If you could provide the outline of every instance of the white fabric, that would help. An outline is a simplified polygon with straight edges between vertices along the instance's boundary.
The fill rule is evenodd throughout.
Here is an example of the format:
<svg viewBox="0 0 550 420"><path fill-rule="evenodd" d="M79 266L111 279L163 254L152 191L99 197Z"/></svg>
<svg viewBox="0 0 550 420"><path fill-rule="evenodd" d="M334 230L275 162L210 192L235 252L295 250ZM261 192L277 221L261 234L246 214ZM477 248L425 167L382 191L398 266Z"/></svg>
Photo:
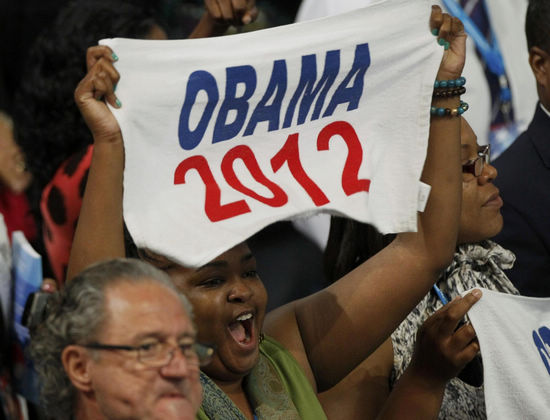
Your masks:
<svg viewBox="0 0 550 420"><path fill-rule="evenodd" d="M524 132L532 118L537 100L536 84L528 62L527 46L524 28L527 0L485 0L492 27L499 42L512 92L512 103L519 132ZM475 50L475 45L472 40L468 38L467 45L467 57L463 74L467 79L467 91L463 98L470 106L470 111L465 116L477 135L479 144L488 144L491 116L491 101L490 92L484 72L482 63ZM367 5L376 0L303 0L297 15L297 21L304 21L337 14ZM445 9L440 0L434 0L433 4L438 4Z"/></svg>
<svg viewBox="0 0 550 420"><path fill-rule="evenodd" d="M124 218L136 243L191 267L204 264L272 222L314 212L337 212L375 225L383 232L415 231L420 175L425 157L429 127L429 110L433 85L442 52L429 30L429 1L390 0L346 15L220 38L174 41L102 40L120 57L116 65L121 77L116 93L124 106L113 111L120 124L125 143ZM297 124L297 110L305 103L299 100L289 127L283 129L300 77L312 76L319 80L325 69L325 56L329 50L332 58L330 70L340 69L323 102L315 100L311 107L322 104L320 118L312 120L312 110L308 112L304 124ZM318 151L317 137L324 128L338 121L356 131L363 151L353 149L349 156L360 164L358 178L372 181L368 192L344 193L342 175L349 149L339 135L332 136L328 150ZM271 160L294 132L298 135L300 160L304 170L325 195L329 202L316 205L292 175L286 162L276 171ZM234 160L235 179L222 170L224 156L238 145L250 148L265 176L280 187L278 204L266 204L242 192L239 182L269 201L276 193L254 180L240 159ZM181 171L177 169L181 163L202 160L204 156L221 190L221 204L239 206L233 218L223 211L217 222L211 204L205 204L205 183L195 169ZM247 134L249 123L263 97L265 107L275 104L271 122L261 121ZM226 98L231 96L231 83L226 83L235 73L237 81L257 78L256 90L240 81L234 90L235 101L228 100L229 114L217 121ZM350 102L342 103L325 115L341 85L359 92ZM356 55L364 60L370 56L370 63L365 73L345 81ZM192 93L198 79L211 86L210 99L218 92L219 100L208 100L205 90L199 90L197 104ZM275 66L287 79L286 90L281 81L270 93L268 88ZM191 134L199 132L203 116L208 115L207 106L214 108L203 138ZM317 70L302 73L304 56L315 57ZM231 124L246 114L245 124L230 135ZM186 103L193 105L190 112L180 112ZM178 139L180 115L184 134ZM213 186L209 182L207 188L216 202ZM238 102L244 111L240 114L233 108ZM285 94L281 106L276 98L279 93ZM253 92L248 101L238 99ZM225 129L216 132L216 124L223 125ZM340 55L340 67L333 57ZM360 98L355 108L353 100Z"/></svg>
<svg viewBox="0 0 550 420"><path fill-rule="evenodd" d="M537 100L536 84L528 62L527 44L524 28L527 0L485 0L493 29L498 40L509 80L515 117L520 133L526 129L532 118ZM477 55L474 42L468 37L466 61L463 74L467 78L466 91L462 99L469 104L471 110L464 115L477 135L477 142L482 145L489 143L491 115L491 96L482 62ZM296 19L297 23L346 12L366 6L378 0L302 0ZM320 214L314 219L304 219L295 223L300 230L311 238L324 249L328 240L330 217ZM440 0L435 0L431 3L438 4L445 10L444 6Z"/></svg>
<svg viewBox="0 0 550 420"><path fill-rule="evenodd" d="M347 0L343 1L339 0L303 0L301 3L297 13L296 20L298 22L330 16L346 12L365 7L378 0Z"/></svg>
<svg viewBox="0 0 550 420"><path fill-rule="evenodd" d="M545 419L549 418L550 408L550 331L550 298L535 298L511 295L482 288L483 297L469 310L468 315L475 329L480 345L484 369L484 381L488 420Z"/></svg>

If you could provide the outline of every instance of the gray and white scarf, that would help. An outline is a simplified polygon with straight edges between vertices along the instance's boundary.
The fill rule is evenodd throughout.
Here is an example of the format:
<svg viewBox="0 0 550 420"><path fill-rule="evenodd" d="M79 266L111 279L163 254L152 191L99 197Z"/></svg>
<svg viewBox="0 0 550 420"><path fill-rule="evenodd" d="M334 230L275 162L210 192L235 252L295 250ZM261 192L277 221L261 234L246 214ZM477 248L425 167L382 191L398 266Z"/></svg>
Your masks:
<svg viewBox="0 0 550 420"><path fill-rule="evenodd" d="M452 262L436 283L441 290L450 300L471 288L479 287L511 294L520 294L502 270L511 268L515 260L513 253L503 248L494 242L487 240L477 244L460 245L457 249ZM413 353L417 331L427 318L443 305L436 294L431 290L392 334L392 341L394 352L394 365L390 380L391 387L403 373L410 362ZM473 387L454 377L447 385L439 416L440 419L486 419L483 387Z"/></svg>

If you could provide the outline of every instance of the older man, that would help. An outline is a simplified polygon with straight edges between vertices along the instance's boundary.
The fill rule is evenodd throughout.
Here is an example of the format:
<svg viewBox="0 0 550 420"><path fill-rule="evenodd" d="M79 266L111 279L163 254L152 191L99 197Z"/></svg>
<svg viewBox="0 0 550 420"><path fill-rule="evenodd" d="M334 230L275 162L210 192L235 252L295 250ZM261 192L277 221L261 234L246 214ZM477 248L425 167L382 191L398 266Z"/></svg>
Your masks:
<svg viewBox="0 0 550 420"><path fill-rule="evenodd" d="M101 263L87 269L69 283L58 296L53 296L48 304L46 319L32 334L31 351L42 382L42 401L48 415L56 419L194 419L202 399L202 391L199 379L199 366L208 362L212 350L195 342L196 333L191 318L191 308L186 298L179 294L165 274L141 261L120 259Z"/></svg>

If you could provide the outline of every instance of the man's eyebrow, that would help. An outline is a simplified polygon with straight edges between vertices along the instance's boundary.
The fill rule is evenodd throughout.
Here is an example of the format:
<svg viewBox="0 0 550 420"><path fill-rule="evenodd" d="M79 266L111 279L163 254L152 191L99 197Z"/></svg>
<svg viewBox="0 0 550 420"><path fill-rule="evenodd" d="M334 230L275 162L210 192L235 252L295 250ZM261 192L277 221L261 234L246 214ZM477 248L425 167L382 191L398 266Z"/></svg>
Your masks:
<svg viewBox="0 0 550 420"><path fill-rule="evenodd" d="M187 331L185 332L179 336L180 340L182 338L190 338L194 340L196 340L197 334L195 332L189 331Z"/></svg>
<svg viewBox="0 0 550 420"><path fill-rule="evenodd" d="M163 341L166 337L165 335L159 332L153 331L146 332L148 331L136 335L134 339L137 341L141 341L141 340L149 338L153 338L159 341ZM196 339L196 333L192 331L185 331L177 337L178 339L185 338L189 338Z"/></svg>

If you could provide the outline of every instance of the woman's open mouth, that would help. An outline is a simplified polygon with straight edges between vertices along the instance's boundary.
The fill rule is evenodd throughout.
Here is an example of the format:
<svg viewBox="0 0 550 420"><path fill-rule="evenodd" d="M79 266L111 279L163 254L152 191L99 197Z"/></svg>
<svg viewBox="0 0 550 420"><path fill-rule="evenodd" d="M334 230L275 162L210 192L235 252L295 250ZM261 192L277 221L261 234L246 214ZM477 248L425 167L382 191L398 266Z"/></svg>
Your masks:
<svg viewBox="0 0 550 420"><path fill-rule="evenodd" d="M228 328L230 333L233 338L240 346L248 348L256 345L256 340L254 328L255 319L252 312L245 312L236 317L234 321L229 324Z"/></svg>

